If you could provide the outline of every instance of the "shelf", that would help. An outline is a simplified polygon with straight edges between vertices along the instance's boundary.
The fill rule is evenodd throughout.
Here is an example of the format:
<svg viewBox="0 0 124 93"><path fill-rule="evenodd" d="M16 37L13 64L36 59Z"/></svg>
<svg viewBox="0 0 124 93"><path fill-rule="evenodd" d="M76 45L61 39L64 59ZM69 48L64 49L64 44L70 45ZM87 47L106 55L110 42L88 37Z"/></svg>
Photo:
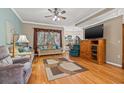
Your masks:
<svg viewBox="0 0 124 93"><path fill-rule="evenodd" d="M92 62L99 64L103 64L105 61L105 45L106 47L105 43L105 39L100 39L92 40L88 39L90 40L82 40L81 43L81 47L83 47L79 49L81 49L80 55L81 53L81 57L86 58L90 60L92 60ZM87 54L89 55L86 55Z"/></svg>
<svg viewBox="0 0 124 93"><path fill-rule="evenodd" d="M98 46L98 44L92 44L92 46Z"/></svg>
<svg viewBox="0 0 124 93"><path fill-rule="evenodd" d="M97 53L93 53L91 54L97 56Z"/></svg>
<svg viewBox="0 0 124 93"><path fill-rule="evenodd" d="M92 53L93 51L93 53L98 51L96 50L91 50Z"/></svg>

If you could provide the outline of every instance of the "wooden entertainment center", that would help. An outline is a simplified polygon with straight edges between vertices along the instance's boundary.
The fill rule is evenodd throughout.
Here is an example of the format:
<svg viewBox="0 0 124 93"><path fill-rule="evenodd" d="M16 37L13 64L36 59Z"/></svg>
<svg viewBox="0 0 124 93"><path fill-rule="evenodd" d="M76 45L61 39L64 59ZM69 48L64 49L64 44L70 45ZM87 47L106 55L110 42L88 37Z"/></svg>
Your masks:
<svg viewBox="0 0 124 93"><path fill-rule="evenodd" d="M89 39L87 40L81 40L80 43L80 57L83 58L87 59L95 63L100 64L104 64L105 63L106 49L106 40L104 39Z"/></svg>

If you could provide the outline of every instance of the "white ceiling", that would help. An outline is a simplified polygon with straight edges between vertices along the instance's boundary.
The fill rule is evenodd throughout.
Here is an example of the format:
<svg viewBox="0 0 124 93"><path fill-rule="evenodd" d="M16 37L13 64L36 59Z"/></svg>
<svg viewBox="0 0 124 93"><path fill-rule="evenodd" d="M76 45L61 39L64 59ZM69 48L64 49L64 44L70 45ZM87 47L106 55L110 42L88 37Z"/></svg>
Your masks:
<svg viewBox="0 0 124 93"><path fill-rule="evenodd" d="M66 11L66 13L62 15L68 18L65 20L61 20L56 22L51 20L53 19L51 18L46 18L43 16L51 15L51 14L48 10L47 8L14 8L14 9L21 18L23 21L38 23L50 24L55 25L62 25L69 26L74 25L82 19L83 19L92 14L95 12L99 11L101 8L61 8Z"/></svg>

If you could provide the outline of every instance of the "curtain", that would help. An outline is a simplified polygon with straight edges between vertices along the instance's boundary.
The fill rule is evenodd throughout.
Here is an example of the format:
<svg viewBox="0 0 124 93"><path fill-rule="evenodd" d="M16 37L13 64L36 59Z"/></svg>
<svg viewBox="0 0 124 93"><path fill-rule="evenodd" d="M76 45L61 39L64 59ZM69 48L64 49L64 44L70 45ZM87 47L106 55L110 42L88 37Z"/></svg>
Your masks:
<svg viewBox="0 0 124 93"><path fill-rule="evenodd" d="M50 49L57 49L62 47L62 41L61 30L57 30L47 29L34 28L34 49L36 54L37 52L37 48L41 49L39 50Z"/></svg>

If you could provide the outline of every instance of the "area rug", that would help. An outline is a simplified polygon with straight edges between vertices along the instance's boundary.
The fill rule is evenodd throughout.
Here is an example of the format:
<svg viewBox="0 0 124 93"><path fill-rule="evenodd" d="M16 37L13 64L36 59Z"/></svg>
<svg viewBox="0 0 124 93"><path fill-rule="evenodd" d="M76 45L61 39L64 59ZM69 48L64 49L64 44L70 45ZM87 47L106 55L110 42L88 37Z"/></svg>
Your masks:
<svg viewBox="0 0 124 93"><path fill-rule="evenodd" d="M45 59L43 60L45 67L46 72L48 80L53 80L67 76L75 74L80 73L87 70L87 69L76 63L69 60L65 58L48 58L50 59Z"/></svg>

